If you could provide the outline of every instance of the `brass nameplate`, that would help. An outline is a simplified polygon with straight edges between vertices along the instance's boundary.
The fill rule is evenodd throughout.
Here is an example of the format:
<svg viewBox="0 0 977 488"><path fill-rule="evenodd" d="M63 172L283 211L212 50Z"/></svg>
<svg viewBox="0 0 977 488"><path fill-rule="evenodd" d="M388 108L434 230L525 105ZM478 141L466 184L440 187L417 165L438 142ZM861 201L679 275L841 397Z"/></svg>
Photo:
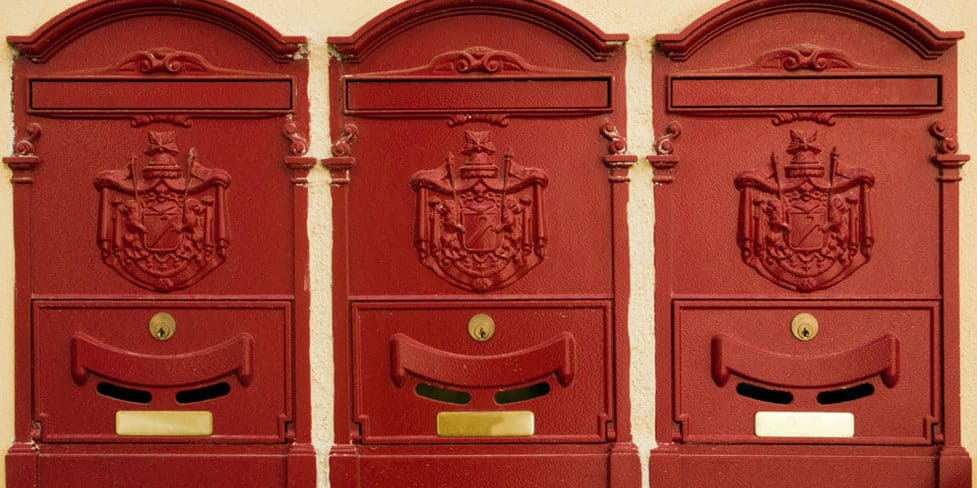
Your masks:
<svg viewBox="0 0 977 488"><path fill-rule="evenodd" d="M854 436L854 414L847 412L786 412L760 411L755 414L755 434L760 437L801 437L824 438L850 438Z"/></svg>
<svg viewBox="0 0 977 488"><path fill-rule="evenodd" d="M437 417L437 432L439 437L517 437L534 435L535 422L533 412L527 411L482 411L478 412L440 412Z"/></svg>
<svg viewBox="0 0 977 488"><path fill-rule="evenodd" d="M213 432L213 422L212 413L208 411L116 411L116 434L120 436L210 436Z"/></svg>

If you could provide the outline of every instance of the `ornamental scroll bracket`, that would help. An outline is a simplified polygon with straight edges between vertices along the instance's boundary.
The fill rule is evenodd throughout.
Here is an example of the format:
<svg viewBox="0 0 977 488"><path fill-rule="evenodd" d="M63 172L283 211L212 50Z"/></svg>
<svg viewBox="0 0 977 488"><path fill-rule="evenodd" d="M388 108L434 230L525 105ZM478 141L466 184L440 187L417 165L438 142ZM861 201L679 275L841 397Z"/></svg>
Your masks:
<svg viewBox="0 0 977 488"><path fill-rule="evenodd" d="M29 123L24 129L22 136L13 144L13 155L3 158L4 164L11 168L13 175L10 181L15 184L22 183L33 183L33 177L31 172L40 164L41 160L35 153L35 145L42 134L42 127L37 123Z"/></svg>
<svg viewBox="0 0 977 488"><path fill-rule="evenodd" d="M679 158L674 152L674 140L680 137L683 131L682 126L676 121L670 121L664 128L661 135L655 139L655 146L656 154L646 157L654 169L653 182L657 184L671 183L674 179L675 171L679 162Z"/></svg>
<svg viewBox="0 0 977 488"><path fill-rule="evenodd" d="M338 138L334 142L331 147L332 158L323 159L322 162L330 171L331 181L331 186L344 186L349 184L349 171L355 166L356 160L352 155L352 143L359 138L359 129L355 123L347 122L343 127Z"/></svg>
<svg viewBox="0 0 977 488"><path fill-rule="evenodd" d="M460 166L456 165L454 153L449 152L442 165L433 169L419 171L412 176L410 183L417 196L417 216L414 240L420 262L446 281L462 289L481 293L504 288L518 280L543 261L546 255L547 236L543 208L543 191L550 179L543 169L518 165L511 149L507 150L500 161L491 158L497 152L489 131L466 131L462 154L466 159Z"/></svg>
<svg viewBox="0 0 977 488"><path fill-rule="evenodd" d="M307 184L310 170L315 166L316 158L306 157L309 148L307 139L301 136L299 129L299 124L294 120L294 116L290 114L287 117L282 129L282 134L289 142L288 156L286 156L284 163L292 172L292 177L291 181L296 184Z"/></svg>
<svg viewBox="0 0 977 488"><path fill-rule="evenodd" d="M636 156L626 154L627 150L627 139L621 134L616 126L609 119L605 119L600 128L600 133L602 137L608 141L607 150L609 154L602 158L604 164L609 170L609 181L612 183L626 183L630 181L629 170L637 160Z"/></svg>
<svg viewBox="0 0 977 488"><path fill-rule="evenodd" d="M931 156L931 161L941 170L937 180L943 182L959 182L962 178L960 171L964 164L970 160L970 156L958 154L959 146L956 136L943 121L938 120L931 123L929 129L931 134L937 138L936 153Z"/></svg>

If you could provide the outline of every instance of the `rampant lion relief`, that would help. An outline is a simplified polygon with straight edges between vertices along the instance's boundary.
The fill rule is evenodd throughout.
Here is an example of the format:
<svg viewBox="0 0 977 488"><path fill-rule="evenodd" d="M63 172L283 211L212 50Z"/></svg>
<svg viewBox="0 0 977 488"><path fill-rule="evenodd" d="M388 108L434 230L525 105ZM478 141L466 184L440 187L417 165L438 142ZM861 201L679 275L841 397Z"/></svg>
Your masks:
<svg viewBox="0 0 977 488"><path fill-rule="evenodd" d="M224 262L230 244L226 203L226 192L230 184L230 176L224 170L207 168L197 162L196 150L192 148L187 152L185 169L173 157L179 153L174 132L151 132L145 153L151 157L138 171L135 154L124 168L100 172L95 179L95 186L100 192L98 243L103 261L126 279L148 290L167 292L188 287L201 279Z"/></svg>
<svg viewBox="0 0 977 488"><path fill-rule="evenodd" d="M524 167L516 163L511 150L506 151L500 163L489 158L497 152L488 132L466 131L462 153L467 158L460 168L455 168L454 157L450 151L444 164L436 169L419 171L411 177L411 187L417 194L417 214L415 241L421 263L451 284L469 291L484 292L504 288L519 279L544 259L547 241L543 215L543 191L549 178L542 169Z"/></svg>
<svg viewBox="0 0 977 488"><path fill-rule="evenodd" d="M862 168L841 169L838 152L832 149L828 170L816 159L821 150L813 145L817 135L791 130L788 151L794 157L787 165L781 165L775 154L771 155L771 172L744 171L735 178L735 186L741 192L738 241L743 261L766 278L782 287L802 292L811 292L828 288L844 279L869 260L874 243L869 212L869 192L875 182L874 174Z"/></svg>

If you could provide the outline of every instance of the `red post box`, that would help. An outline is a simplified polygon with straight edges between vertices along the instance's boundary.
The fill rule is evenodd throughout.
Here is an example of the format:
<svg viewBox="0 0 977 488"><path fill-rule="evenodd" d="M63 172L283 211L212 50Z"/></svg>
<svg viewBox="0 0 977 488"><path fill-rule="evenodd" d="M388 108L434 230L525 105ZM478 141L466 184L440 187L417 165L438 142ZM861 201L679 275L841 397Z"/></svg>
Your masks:
<svg viewBox="0 0 977 488"><path fill-rule="evenodd" d="M439 486L491 487L525 485L552 487L639 486L640 467L629 429L627 319L628 273L626 216L628 169L636 159L625 154L624 35L609 35L560 5L538 0L414 0L391 8L348 37L329 39L337 56L331 62L333 157L323 162L331 170L334 220L334 336L336 343L336 443L330 454L330 481L338 487Z"/></svg>
<svg viewBox="0 0 977 488"><path fill-rule="evenodd" d="M123 0L86 2L61 13L29 36L7 38L19 54L14 63L14 116L18 142L4 162L13 169L16 261L16 440L6 457L8 486L73 487L112 486L313 486L316 458L310 442L308 359L308 330L306 177L315 160L305 157L308 102L305 93L307 62L298 55L305 38L285 37L246 11L222 1Z"/></svg>
<svg viewBox="0 0 977 488"><path fill-rule="evenodd" d="M648 158L655 169L656 230L657 448L651 453L650 476L655 487L750 486L970 487L970 458L960 443L957 192L960 168L970 157L958 154L953 132L957 114L956 43L963 33L943 32L909 10L886 0L733 1L720 5L678 34L658 35L654 57L655 121L662 129L656 155Z"/></svg>

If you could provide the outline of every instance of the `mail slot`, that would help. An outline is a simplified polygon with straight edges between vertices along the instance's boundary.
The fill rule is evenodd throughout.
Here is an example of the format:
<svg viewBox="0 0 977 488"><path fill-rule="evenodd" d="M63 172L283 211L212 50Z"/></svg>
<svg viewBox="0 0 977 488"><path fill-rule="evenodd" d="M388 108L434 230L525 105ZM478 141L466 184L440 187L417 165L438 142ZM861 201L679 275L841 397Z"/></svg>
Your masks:
<svg viewBox="0 0 977 488"><path fill-rule="evenodd" d="M373 19L350 36L329 38L335 57L330 60L332 156L322 161L331 173L334 231L335 443L330 452L331 483L365 487L456 485L484 488L528 483L548 487L637 487L641 478L636 447L631 443L627 354L627 172L637 158L626 153L623 35L606 34L568 9L546 1L421 0L402 3Z"/></svg>
<svg viewBox="0 0 977 488"><path fill-rule="evenodd" d="M944 32L895 2L814 0L758 2L742 0L722 4L680 32L656 36L653 69L656 154L647 157L654 170L656 213L656 447L649 460L653 487L736 485L771 488L793 479L807 487L860 486L971 487L970 457L960 445L957 189L961 167L970 157L957 153L956 43L964 33Z"/></svg>
<svg viewBox="0 0 977 488"><path fill-rule="evenodd" d="M610 304L606 302L574 302L549 304L515 303L508 304L411 302L402 304L366 303L354 305L354 333L361 338L354 354L385 359L386 368L374 363L357 367L354 373L364 391L356 415L364 420L363 443L419 442L440 443L505 442L603 442L607 433L600 426L606 410L604 394L609 379L605 368ZM473 426L470 436L449 426L463 412L479 412L471 417L476 420L483 412L504 413L528 410L533 414L531 428L501 431L513 435L496 435ZM483 342L473 340L468 333L468 320L477 313L485 313L493 318L496 329L492 338ZM438 425L448 425L449 436L439 433ZM581 358L589 358L594 364L582 369ZM445 412L456 416L447 420L438 417Z"/></svg>
<svg viewBox="0 0 977 488"><path fill-rule="evenodd" d="M40 437L44 442L154 442L162 437L183 442L285 442L283 420L291 409L291 397L286 394L287 370L283 365L289 352L291 309L289 302L145 303L90 301L34 301L36 358L34 367L35 389L48 394L39 396L37 409L47 421ZM181 417L158 415L159 435L142 428L143 435L118 430L117 413L142 412L143 424L158 411L207 411L212 417L212 432L202 436L199 428L183 429L190 434L180 436ZM168 310L178 326L171 338L161 342L145 325L158 310ZM166 424L173 426L175 434L167 434Z"/></svg>
<svg viewBox="0 0 977 488"><path fill-rule="evenodd" d="M682 431L688 442L787 443L813 443L817 434L788 436L760 435L765 423L756 421L757 412L844 412L854 415L854 435L836 435L822 441L831 443L932 445L932 410L935 386L929 369L910 366L928 362L939 316L938 302L886 301L856 307L846 301L832 304L793 302L778 304L766 302L727 303L723 302L675 301L675 321L680 349L677 354L677 386L680 409L686 414L687 428ZM820 327L817 336L809 341L798 340L790 331L791 320L802 312L817 318ZM709 375L701 375L702 365L709 365ZM804 416L797 416L794 424L804 424Z"/></svg>
<svg viewBox="0 0 977 488"><path fill-rule="evenodd" d="M223 1L122 1L82 3L58 15L32 34L7 38L16 51L13 84L15 148L3 161L13 170L16 256L15 337L16 440L6 455L8 486L81 487L121 484L150 487L225 485L244 486L313 486L316 466L310 435L308 355L295 353L308 348L307 174L316 161L305 156L308 146L307 62L300 53L305 38L284 36L247 11Z"/></svg>

